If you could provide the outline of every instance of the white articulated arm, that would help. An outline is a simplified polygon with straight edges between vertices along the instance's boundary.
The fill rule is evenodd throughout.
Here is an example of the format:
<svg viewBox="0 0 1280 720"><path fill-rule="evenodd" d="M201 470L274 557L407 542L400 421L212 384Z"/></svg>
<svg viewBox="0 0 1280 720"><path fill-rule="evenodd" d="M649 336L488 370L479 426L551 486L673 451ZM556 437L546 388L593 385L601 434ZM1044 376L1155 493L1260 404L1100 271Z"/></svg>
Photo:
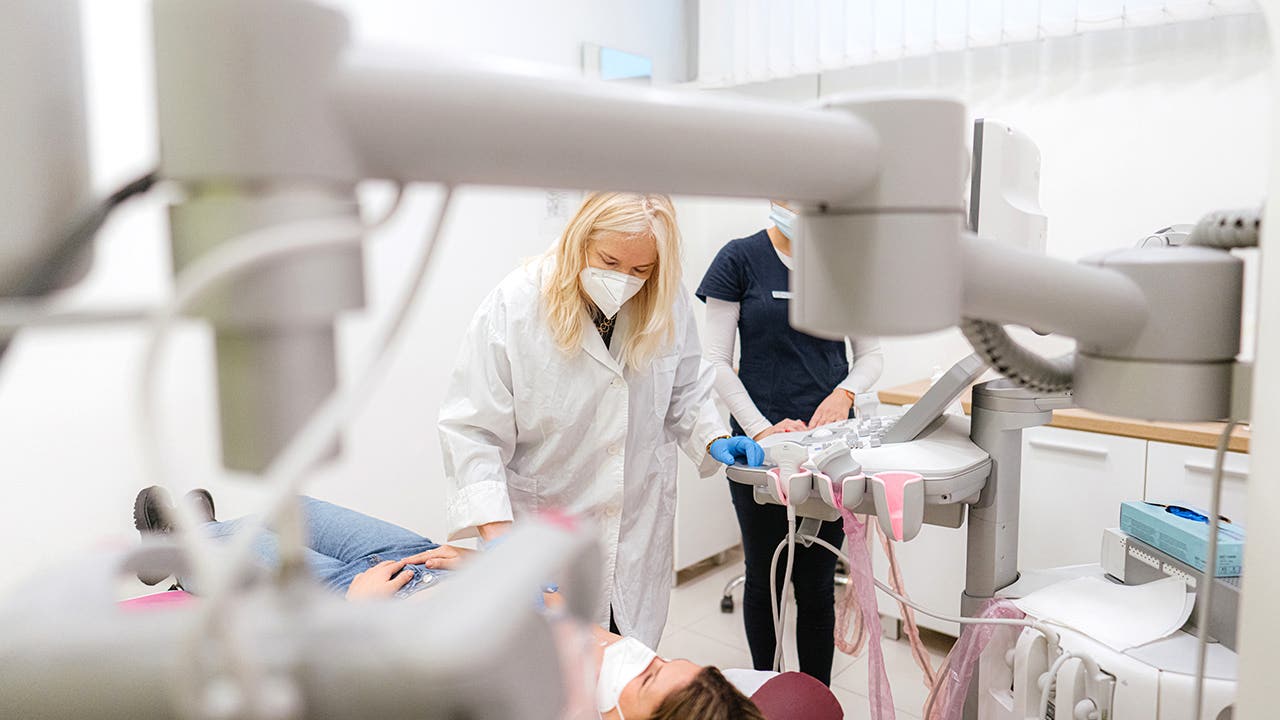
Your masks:
<svg viewBox="0 0 1280 720"><path fill-rule="evenodd" d="M933 326L954 324L960 295L956 269L963 214L966 120L962 105L950 99L893 97L834 102L823 108L801 109L685 91L636 88L564 77L511 62L377 56L351 49L347 19L331 8L305 0L155 0L161 175L184 186L187 197L172 210L172 241L177 267L238 233L310 217L353 216L354 183L362 179L648 191L787 198L815 212L876 220L872 239L897 241L901 218L911 227L909 249L923 249L933 295L950 310L922 319ZM227 287L222 302L201 310L216 330L224 432L253 427L253 437L270 439L249 451L224 445L224 458L241 469L259 470L336 380L332 362L314 362L314 372L290 374L289 398L277 393L265 360L293 356L320 357L332 343L332 316L363 303L359 253L309 258L315 285L329 289L323 297L281 291L292 286L288 268L270 269ZM262 399L246 406L235 398Z"/></svg>

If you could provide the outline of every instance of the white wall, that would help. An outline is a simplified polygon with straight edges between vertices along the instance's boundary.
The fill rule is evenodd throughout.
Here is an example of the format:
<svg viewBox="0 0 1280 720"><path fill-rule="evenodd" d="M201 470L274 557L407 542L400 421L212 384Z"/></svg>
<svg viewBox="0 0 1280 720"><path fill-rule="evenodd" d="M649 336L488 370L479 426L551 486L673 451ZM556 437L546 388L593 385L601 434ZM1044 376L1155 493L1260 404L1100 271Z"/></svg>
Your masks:
<svg viewBox="0 0 1280 720"><path fill-rule="evenodd" d="M142 485L133 405L142 339L137 327L117 326L90 330L31 331L22 336L0 366L0 546L9 549L9 559L0 570L0 595L15 586L25 575L73 556L83 563L86 546L121 546L134 540L130 512L133 496ZM310 491L438 537L445 528L435 414L458 342L475 305L519 260L542 251L563 221L563 212L550 210L546 192L467 189L459 192L425 297L414 313L401 354L373 397L349 428L344 458L319 474ZM358 42L384 48L463 50L510 56L578 69L581 43L590 42L651 56L658 82L682 81L687 75L686 0L621 1L563 0L533 3L510 0L482 3L345 0L335 3L351 13ZM148 9L145 0L84 3L87 79L90 95L94 187L103 192L156 164ZM165 446L184 463L183 485L212 487L224 518L255 507L253 489L219 470L211 366L206 331L194 325L175 344L164 372ZM163 207L149 198L120 211L100 237L97 264L85 285L68 294L67 302L76 307L156 304L171 290ZM361 341L401 286L406 261L418 248L438 191L430 187L412 192L402 217L369 244L366 261L371 312L342 321L343 356L348 365L360 355Z"/></svg>
<svg viewBox="0 0 1280 720"><path fill-rule="evenodd" d="M662 0L638 2L623 0L490 0L486 2L456 2L441 0L320 0L350 13L357 41L363 45L418 51L462 52L492 54L577 69L581 59L581 43L586 42L647 56L653 60L654 78L659 83L681 82L689 77L686 0Z"/></svg>
<svg viewBox="0 0 1280 720"><path fill-rule="evenodd" d="M1270 54L1260 16L1247 16L1139 30L1103 32L1058 40L923 58L740 87L731 91L793 103L811 102L821 93L933 90L964 99L973 116L1004 120L1028 132L1042 152L1041 202L1049 217L1048 254L1069 259L1132 244L1156 228L1193 221L1212 209L1257 206L1264 197L1270 97L1266 77ZM944 368L970 351L957 330L921 337L886 340L886 367L880 388L928 376L936 366ZM747 215L757 225L764 221L758 205L742 205L738 215L697 203L684 216L703 215L705 237L693 238L717 246L735 235ZM1252 351L1255 263L1249 261L1250 290L1246 298L1246 354ZM1056 337L1031 341L1046 351L1063 351L1072 344Z"/></svg>

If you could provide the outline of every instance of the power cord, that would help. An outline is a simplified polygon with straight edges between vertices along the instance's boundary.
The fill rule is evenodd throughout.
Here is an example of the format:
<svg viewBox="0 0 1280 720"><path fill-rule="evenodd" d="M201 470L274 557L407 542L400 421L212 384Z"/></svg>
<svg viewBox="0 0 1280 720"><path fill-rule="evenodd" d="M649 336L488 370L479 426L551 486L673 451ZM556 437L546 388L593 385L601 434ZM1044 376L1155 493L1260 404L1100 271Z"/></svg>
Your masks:
<svg viewBox="0 0 1280 720"><path fill-rule="evenodd" d="M195 509L181 500L175 506L179 522L177 535L197 574L210 590L201 606L201 620L190 638L192 663L209 656L200 647L225 618L224 610L244 569L253 561L253 542L261 530L297 504L295 498L305 474L324 454L343 423L368 396L370 383L383 375L391 346L398 337L422 285L441 234L454 189L447 186L428 240L412 270L409 285L373 342L371 357L355 381L332 393L265 472L264 485L274 491L263 513L231 542L230 562L221 569L210 560L209 541L200 531ZM172 475L163 461L155 413L157 366L164 343L182 313L211 288L257 265L299 253L360 242L368 227L346 217L291 223L251 232L219 247L186 269L178 278L174 300L155 317L143 365L140 413L148 470L165 486ZM245 691L243 697L259 697L259 680L245 652L229 647L223 649L229 676ZM282 568L296 563L303 543L301 524L294 518L281 532ZM186 697L201 697L196 666L185 671Z"/></svg>
<svg viewBox="0 0 1280 720"><path fill-rule="evenodd" d="M1216 582L1218 537L1220 524L1221 495L1225 457L1232 433L1240 421L1232 419L1224 427L1216 447L1212 479L1211 504L1209 511L1209 534L1205 570L1202 581L1197 586L1199 610L1197 614L1197 650L1196 677L1194 695L1194 720L1202 720L1208 644L1208 631L1214 587Z"/></svg>
<svg viewBox="0 0 1280 720"><path fill-rule="evenodd" d="M874 586L903 605L935 619L962 625L990 625L1023 627L1035 630L1045 637L1051 650L1060 648L1058 633L1043 621L1009 618L979 618L951 616L935 612L898 593L880 580L873 578ZM789 543L797 539L821 546L852 567L852 562L848 555L821 538L810 535L798 535L782 540L775 550L771 566L771 578L776 576L777 563L782 551ZM940 676L945 673L949 663L944 663L943 667L939 672ZM932 707L927 707L925 718L929 720L929 713ZM931 692L929 700L933 700L934 694ZM1060 658L1068 655L1065 650ZM1043 718L1045 710L1039 716Z"/></svg>
<svg viewBox="0 0 1280 720"><path fill-rule="evenodd" d="M788 527L787 538L779 545L772 558L770 569L770 595L774 621L775 641L774 671L783 673L785 666L783 639L787 599L786 594L791 578L794 566L795 546L797 534L797 512L795 506L788 502L786 507ZM777 590L777 565L783 545L787 547L787 561L782 586L781 609L779 609L779 594Z"/></svg>
<svg viewBox="0 0 1280 720"><path fill-rule="evenodd" d="M60 279L82 251L91 243L114 210L131 198L148 192L159 180L159 172L154 170L124 185L83 212L72 222L67 230L48 244L54 249L46 256L38 260L24 275L24 279L13 293L18 296L33 297L44 295L56 288Z"/></svg>
<svg viewBox="0 0 1280 720"><path fill-rule="evenodd" d="M1047 716L1049 701L1056 683L1056 675L1064 663L1076 656L1064 650L1049 667L1048 671L1043 677L1043 682L1037 716L1037 720L1053 720Z"/></svg>
<svg viewBox="0 0 1280 720"><path fill-rule="evenodd" d="M979 618L951 616L935 612L898 593L878 579L874 579L875 586L893 599L921 613L942 621L961 624L1017 626L1031 628L1043 634L1049 641L1052 646L1056 647L1059 639L1058 633L1046 622L1032 620L1008 618ZM847 562L851 562L847 555L820 537L803 535L799 535L798 539L805 540L821 546ZM779 546L777 554L785 544L785 539Z"/></svg>
<svg viewBox="0 0 1280 720"><path fill-rule="evenodd" d="M42 296L56 289L61 279L83 250L90 244L113 211L129 199L147 192L159 181L159 172L153 170L121 187L83 212L69 225L67 230L46 243L54 249L46 256L38 259L21 274L23 279L9 294L16 297L35 297ZM4 356L11 342L7 333L0 332L0 359Z"/></svg>

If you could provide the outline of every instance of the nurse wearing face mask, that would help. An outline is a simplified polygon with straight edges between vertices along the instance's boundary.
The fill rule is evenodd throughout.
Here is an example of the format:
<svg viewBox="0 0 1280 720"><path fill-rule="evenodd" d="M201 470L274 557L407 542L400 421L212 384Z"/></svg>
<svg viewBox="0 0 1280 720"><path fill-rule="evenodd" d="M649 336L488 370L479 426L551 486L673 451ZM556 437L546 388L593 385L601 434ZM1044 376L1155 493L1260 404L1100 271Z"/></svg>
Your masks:
<svg viewBox="0 0 1280 720"><path fill-rule="evenodd" d="M707 304L707 359L715 368L715 389L731 410L733 433L758 440L774 433L808 429L851 417L854 395L867 391L880 376L884 360L877 340L861 338L853 342L855 361L851 370L844 341L823 340L797 331L789 325L791 255L797 217L783 202L771 205L771 226L749 237L732 240L718 252L696 293ZM745 630L756 670L772 669L776 647L769 590L769 570L773 553L789 530L784 507L755 503L751 487L730 482L730 488L742 535L746 567L743 608ZM833 654L835 557L818 546L797 549L792 579L797 603L797 652L801 670L829 685ZM819 536L837 546L844 537L838 521L823 524ZM738 371L733 368L735 339L741 343Z"/></svg>
<svg viewBox="0 0 1280 720"><path fill-rule="evenodd" d="M665 624L672 580L677 447L693 460L705 478L723 463L761 464L764 452L749 438L731 436L711 399L714 372L704 362L688 298L681 283L680 240L673 207L667 196L624 193L590 194L546 256L514 271L481 303L464 338L438 421L448 487L449 540L477 536L491 543L524 515L555 509L588 515L596 523L605 555L597 617L601 625L656 647Z"/></svg>

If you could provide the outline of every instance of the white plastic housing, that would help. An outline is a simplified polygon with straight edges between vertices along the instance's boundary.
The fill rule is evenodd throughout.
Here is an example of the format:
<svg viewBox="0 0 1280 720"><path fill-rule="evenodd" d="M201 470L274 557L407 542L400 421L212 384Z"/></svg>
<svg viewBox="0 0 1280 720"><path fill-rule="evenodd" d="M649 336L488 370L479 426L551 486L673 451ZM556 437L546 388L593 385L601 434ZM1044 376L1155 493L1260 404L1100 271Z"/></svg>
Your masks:
<svg viewBox="0 0 1280 720"><path fill-rule="evenodd" d="M340 313L364 306L363 252L356 235L359 226L352 221L352 242L261 264L208 293L192 313L210 321L214 331L223 462L230 469L251 472L263 471L337 385L335 319ZM322 217L356 219L358 204L347 194L282 190L246 195L231 193L194 193L184 202L173 207L170 213L175 271L181 271L232 237L268 227Z"/></svg>
<svg viewBox="0 0 1280 720"><path fill-rule="evenodd" d="M1078 405L1103 413L1165 421L1211 420L1230 415L1234 359L1239 351L1243 262L1227 252L1199 247L1129 248L1086 258L1081 262L1120 273L1140 287L1149 309L1145 324L1123 344L1103 346L1081 342L1075 365L1074 394Z"/></svg>
<svg viewBox="0 0 1280 720"><path fill-rule="evenodd" d="M878 171L876 134L862 118L839 112L824 112L682 90L646 88L554 76L538 68L506 61L431 56L410 58L351 56L335 83L336 104L367 176L407 180L430 180L497 185L648 191L703 195L778 197L829 203L848 203L867 188Z"/></svg>
<svg viewBox="0 0 1280 720"><path fill-rule="evenodd" d="M360 177L357 162L336 119L329 92L348 42L348 21L339 11L308 0L153 0L159 133L162 153L161 167L164 177L193 183L302 180L351 184Z"/></svg>
<svg viewBox="0 0 1280 720"><path fill-rule="evenodd" d="M962 283L959 238L964 229L962 215L958 212L805 214L802 233L794 244L793 297L790 307L790 321L793 327L817 336L839 339L849 336L888 336L926 333L954 326L960 321Z"/></svg>
<svg viewBox="0 0 1280 720"><path fill-rule="evenodd" d="M1180 247L1128 248L1082 258L1081 264L1118 272L1133 282L1141 291L1147 305L1148 317L1138 332L1122 345L1110 348L1082 341L1080 349L1084 353L1119 359L1188 362L1229 362L1239 353L1243 272L1243 261L1228 252L1208 248L1185 246Z"/></svg>
<svg viewBox="0 0 1280 720"><path fill-rule="evenodd" d="M826 208L830 212L868 211L893 212L964 212L964 185L969 173L968 122L965 107L959 100L943 97L900 93L877 95L841 95L825 100L821 106L829 111L849 113L870 125L879 141L877 161L880 172L869 186L852 199ZM872 157L848 158L848 162L871 163Z"/></svg>
<svg viewBox="0 0 1280 720"><path fill-rule="evenodd" d="M340 13L308 0L156 0L157 74L164 175L200 184L212 181L305 180L351 184L362 178L523 186L656 191L734 196L789 197L817 202L846 202L864 190L877 171L875 135L861 118L682 91L646 89L587 81L508 61L355 54L348 45L348 22Z"/></svg>
<svg viewBox="0 0 1280 720"><path fill-rule="evenodd" d="M795 244L796 263L790 317L792 326L818 336L900 335L926 333L958 324L962 297L960 237L964 229L964 181L968 171L965 110L959 102L938 98L888 96L868 99L837 99L826 103L827 109L852 113L869 123L877 136L880 173L866 190L844 204L802 204L802 228Z"/></svg>
<svg viewBox="0 0 1280 720"><path fill-rule="evenodd" d="M3 211L0 215L0 298L13 291L31 262L47 251L46 242L67 225L90 194L85 104L82 64L79 3L75 0L35 0L4 3L0 27L0 90L3 94L3 109L0 113L0 193Z"/></svg>
<svg viewBox="0 0 1280 720"><path fill-rule="evenodd" d="M1122 273L1088 264L1076 263L1009 247L1003 243L967 236L961 241L964 284L964 316L996 322L1022 324L1045 331L1061 333L1078 340L1082 347L1123 348L1143 329L1148 317L1148 300L1137 283Z"/></svg>

